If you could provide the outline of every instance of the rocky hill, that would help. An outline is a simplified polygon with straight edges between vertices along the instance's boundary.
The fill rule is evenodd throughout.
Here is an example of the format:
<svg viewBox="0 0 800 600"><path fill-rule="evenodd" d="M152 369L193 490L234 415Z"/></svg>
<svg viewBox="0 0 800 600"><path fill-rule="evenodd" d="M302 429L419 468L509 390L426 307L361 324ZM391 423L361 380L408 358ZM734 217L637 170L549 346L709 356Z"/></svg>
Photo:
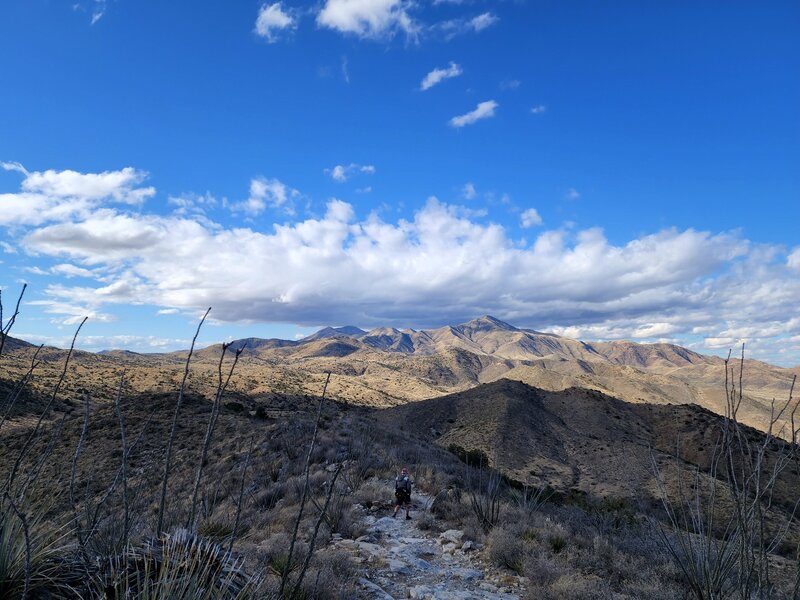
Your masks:
<svg viewBox="0 0 800 600"><path fill-rule="evenodd" d="M631 403L662 404L695 404L722 415L725 404L725 361L670 344L639 344L627 341L592 343L515 327L488 315L462 324L421 331L379 328L368 331L355 327L326 328L300 341L249 338L235 341L229 350L244 348L234 385L239 392L249 394L291 393L308 395L318 389L327 370L336 374L330 391L337 399L365 406L386 407L450 394L502 379L511 379L554 392L576 387L595 390ZM76 353L75 364L111 394L113 373L122 368L134 368L133 383L139 391L170 389L175 385L174 366L185 360L186 352L145 355L111 352L102 354ZM786 399L795 370L777 368L759 361L745 360L745 399L741 415L743 422L762 429L767 428L773 399ZM217 344L195 352L195 368L202 374L192 380L201 392L215 389L221 345ZM9 346L10 373L22 373L27 367L34 347L15 342ZM55 349L44 354L57 360L59 353Z"/></svg>

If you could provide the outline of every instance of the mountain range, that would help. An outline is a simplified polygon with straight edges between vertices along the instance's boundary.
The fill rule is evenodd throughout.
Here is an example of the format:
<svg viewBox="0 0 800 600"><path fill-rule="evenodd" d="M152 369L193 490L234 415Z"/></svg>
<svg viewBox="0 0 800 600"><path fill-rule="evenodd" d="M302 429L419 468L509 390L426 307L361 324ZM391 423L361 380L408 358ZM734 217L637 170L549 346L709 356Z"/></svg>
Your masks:
<svg viewBox="0 0 800 600"><path fill-rule="evenodd" d="M487 315L465 323L426 330L379 328L368 331L353 326L325 328L306 338L298 340L248 338L231 343L230 350L243 349L230 390L252 397L263 395L318 395L327 371L333 374L329 391L333 397L354 404L377 407L388 407L464 391L505 378L552 392L575 387L594 390L631 403L660 404L695 404L718 414L725 414L725 360L666 343L641 344L628 341L588 342L518 327ZM116 350L102 353L77 352L74 358L75 368L93 377L106 396L113 397L115 375L121 367L129 370L129 384L138 391L169 390L176 384L187 351L157 354L140 354ZM749 359L744 361L742 422L763 430L769 425L773 402L787 401L792 379L800 369L786 369ZM203 393L215 389L221 343L194 352L191 384ZM10 340L7 346L11 371L24 372L35 347ZM40 354L46 364L58 362L64 351L46 349ZM738 382L738 360L731 363L737 372L734 378Z"/></svg>

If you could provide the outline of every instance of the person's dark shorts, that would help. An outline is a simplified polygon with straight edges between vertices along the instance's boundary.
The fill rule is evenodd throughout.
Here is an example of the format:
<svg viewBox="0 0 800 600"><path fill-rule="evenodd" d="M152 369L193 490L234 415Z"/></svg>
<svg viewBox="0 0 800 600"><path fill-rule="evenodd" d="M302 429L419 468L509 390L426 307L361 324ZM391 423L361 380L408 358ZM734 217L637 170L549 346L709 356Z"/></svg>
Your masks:
<svg viewBox="0 0 800 600"><path fill-rule="evenodd" d="M395 506L400 506L404 504L410 504L411 500L411 495L409 491L403 490L396 490L395 495L396 499Z"/></svg>

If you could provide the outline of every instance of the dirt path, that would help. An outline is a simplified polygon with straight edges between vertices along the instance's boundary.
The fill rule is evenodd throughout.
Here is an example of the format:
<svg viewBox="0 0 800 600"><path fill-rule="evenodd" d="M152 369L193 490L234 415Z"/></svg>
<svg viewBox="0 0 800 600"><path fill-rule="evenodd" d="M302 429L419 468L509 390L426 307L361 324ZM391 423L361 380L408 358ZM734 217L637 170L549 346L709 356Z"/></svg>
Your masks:
<svg viewBox="0 0 800 600"><path fill-rule="evenodd" d="M423 494L415 494L416 509L412 513L414 518L406 520L402 511L395 520L392 516L377 518L372 515L365 515L364 520L369 532L357 540L336 539L333 544L352 553L355 560L366 567L366 575L360 579L361 597L376 600L397 600L407 598L426 600L462 600L473 599L496 600L518 600L520 588L509 587L509 581L500 582L497 573L490 573L478 557L479 553L470 542L464 542L462 531L450 530L441 534L421 530L417 525L420 515L430 504L430 497Z"/></svg>

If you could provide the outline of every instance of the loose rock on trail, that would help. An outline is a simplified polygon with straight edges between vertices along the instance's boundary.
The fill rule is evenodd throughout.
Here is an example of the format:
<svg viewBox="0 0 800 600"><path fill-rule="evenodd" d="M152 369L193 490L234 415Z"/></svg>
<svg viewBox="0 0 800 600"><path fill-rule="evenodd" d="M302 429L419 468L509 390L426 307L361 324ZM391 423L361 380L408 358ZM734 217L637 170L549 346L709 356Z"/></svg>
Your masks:
<svg viewBox="0 0 800 600"><path fill-rule="evenodd" d="M334 536L333 545L350 553L365 568L366 574L359 579L360 598L376 600L397 600L408 598L423 600L518 600L522 578L505 576L501 582L498 572L489 569L479 558L479 550L473 542L464 539L464 531L450 530L440 533L420 529L418 525L419 518L430 504L431 497L415 492L415 507L412 511L412 520L406 520L402 510L395 519L390 516L378 517L367 513L363 518L369 532L355 541Z"/></svg>

